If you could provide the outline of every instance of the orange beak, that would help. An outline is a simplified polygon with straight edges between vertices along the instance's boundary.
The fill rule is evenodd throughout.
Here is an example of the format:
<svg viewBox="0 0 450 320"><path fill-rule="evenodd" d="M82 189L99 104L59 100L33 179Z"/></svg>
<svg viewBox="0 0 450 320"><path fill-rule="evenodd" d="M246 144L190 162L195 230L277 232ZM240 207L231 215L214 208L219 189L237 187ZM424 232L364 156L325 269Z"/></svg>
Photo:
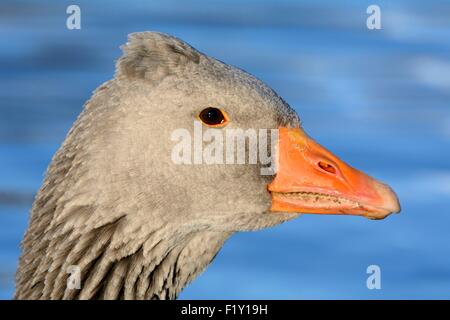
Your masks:
<svg viewBox="0 0 450 320"><path fill-rule="evenodd" d="M272 198L271 212L290 212L320 214L338 214L359 215L374 219L382 219L392 213L400 211L400 205L397 196L390 187L353 168L342 161L330 152L310 138L299 128L280 128L278 143L278 162L276 178L267 186Z"/></svg>

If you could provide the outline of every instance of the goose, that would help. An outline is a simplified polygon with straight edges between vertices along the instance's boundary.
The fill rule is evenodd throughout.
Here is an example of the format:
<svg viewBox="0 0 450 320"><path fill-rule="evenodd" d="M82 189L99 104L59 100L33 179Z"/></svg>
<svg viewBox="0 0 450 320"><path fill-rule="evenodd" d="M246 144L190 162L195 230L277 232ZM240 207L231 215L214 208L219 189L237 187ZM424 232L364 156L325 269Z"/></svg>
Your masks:
<svg viewBox="0 0 450 320"><path fill-rule="evenodd" d="M398 198L390 187L348 165L312 139L302 129L299 116L283 99L264 83L248 73L204 54L178 38L163 33L146 31L130 34L116 65L114 78L98 87L88 101L53 158L32 207L28 227L21 245L22 249L16 276L15 299L176 299L183 288L208 266L229 237L237 232L257 230L277 225L303 214L335 214L363 216L372 219L381 219L400 210ZM173 160L174 148L182 139L173 132L189 133L192 137L199 126L204 130L214 130L210 138L233 128L267 132L267 151L274 150L274 169L262 174L268 163L208 163L192 160L196 156L183 149L182 164ZM69 286L73 274L71 270L78 271L79 287ZM205 136L197 145L207 147ZM249 150L249 144L245 144L244 151Z"/></svg>

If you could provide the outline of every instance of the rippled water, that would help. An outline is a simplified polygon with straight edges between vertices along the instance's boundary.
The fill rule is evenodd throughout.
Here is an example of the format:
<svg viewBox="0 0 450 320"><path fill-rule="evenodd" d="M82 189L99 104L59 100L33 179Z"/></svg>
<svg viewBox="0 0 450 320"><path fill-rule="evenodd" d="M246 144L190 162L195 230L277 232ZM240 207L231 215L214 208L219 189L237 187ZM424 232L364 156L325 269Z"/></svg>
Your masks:
<svg viewBox="0 0 450 320"><path fill-rule="evenodd" d="M134 31L157 30L173 34L187 41L205 53L249 71L270 85L299 112L306 130L321 143L350 163L392 185L401 199L402 213L381 221L370 221L359 217L307 216L268 230L238 234L228 241L214 262L180 297L189 298L450 298L450 3L446 1L375 1L382 9L382 30L370 31L365 27L366 7L374 1L220 1L216 2L154 1L75 1L82 9L82 30L70 31L65 28L66 7L74 1L3 1L0 7L0 298L11 298L14 288L14 276L21 240L34 194L41 182L44 170L85 102L96 87L113 76L114 65L127 34ZM382 290L366 289L366 267L372 264L380 265L382 272Z"/></svg>

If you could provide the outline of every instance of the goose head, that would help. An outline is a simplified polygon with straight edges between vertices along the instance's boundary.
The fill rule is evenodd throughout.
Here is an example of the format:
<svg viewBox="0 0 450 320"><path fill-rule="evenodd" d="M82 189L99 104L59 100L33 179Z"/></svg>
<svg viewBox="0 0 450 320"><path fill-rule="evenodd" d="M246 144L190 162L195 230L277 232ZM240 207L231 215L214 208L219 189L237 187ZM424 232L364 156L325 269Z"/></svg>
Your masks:
<svg viewBox="0 0 450 320"><path fill-rule="evenodd" d="M187 283L209 264L228 237L238 231L255 230L276 225L305 213L358 215L379 220L400 209L397 197L388 186L351 167L309 137L301 127L298 115L284 100L265 84L248 73L205 55L177 38L156 31L130 34L128 43L123 47L124 55L118 60L114 79L100 86L87 103L49 167L45 181L34 202L29 226L23 242L23 252L18 270L16 298L105 298L148 299L175 298ZM68 269L76 266L81 286L75 289L67 286Z"/></svg>

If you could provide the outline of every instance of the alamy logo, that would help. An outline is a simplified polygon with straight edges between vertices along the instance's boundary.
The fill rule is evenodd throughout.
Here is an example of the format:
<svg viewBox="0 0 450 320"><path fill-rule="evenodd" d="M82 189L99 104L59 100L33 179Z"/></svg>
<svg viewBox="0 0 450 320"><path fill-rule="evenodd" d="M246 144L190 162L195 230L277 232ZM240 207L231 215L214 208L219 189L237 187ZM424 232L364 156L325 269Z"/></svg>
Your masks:
<svg viewBox="0 0 450 320"><path fill-rule="evenodd" d="M67 7L66 12L66 13L70 15L67 17L66 24L67 29L72 30L77 30L81 29L81 10L79 6L77 5L71 5Z"/></svg>
<svg viewBox="0 0 450 320"><path fill-rule="evenodd" d="M381 289L381 268L377 265L369 265L366 270L367 274L371 275L367 278L366 285L369 290L377 289Z"/></svg>
<svg viewBox="0 0 450 320"><path fill-rule="evenodd" d="M380 30L381 28L381 10L379 6L377 5L370 5L369 7L368 5L366 12L369 16L366 21L367 28L370 30Z"/></svg>
<svg viewBox="0 0 450 320"><path fill-rule="evenodd" d="M79 266L75 265L71 265L67 267L66 271L69 275L69 276L67 280L67 288L71 290L77 290L81 289L81 270Z"/></svg>
<svg viewBox="0 0 450 320"><path fill-rule="evenodd" d="M275 155L278 138L278 129L251 129L229 128L225 129L209 128L203 131L203 125L198 121L194 121L193 137L188 129L182 128L174 130L171 135L171 140L176 143L172 149L171 158L174 164L192 165L205 164L209 165L216 164L261 164L261 175L272 175L276 173L276 159Z"/></svg>

